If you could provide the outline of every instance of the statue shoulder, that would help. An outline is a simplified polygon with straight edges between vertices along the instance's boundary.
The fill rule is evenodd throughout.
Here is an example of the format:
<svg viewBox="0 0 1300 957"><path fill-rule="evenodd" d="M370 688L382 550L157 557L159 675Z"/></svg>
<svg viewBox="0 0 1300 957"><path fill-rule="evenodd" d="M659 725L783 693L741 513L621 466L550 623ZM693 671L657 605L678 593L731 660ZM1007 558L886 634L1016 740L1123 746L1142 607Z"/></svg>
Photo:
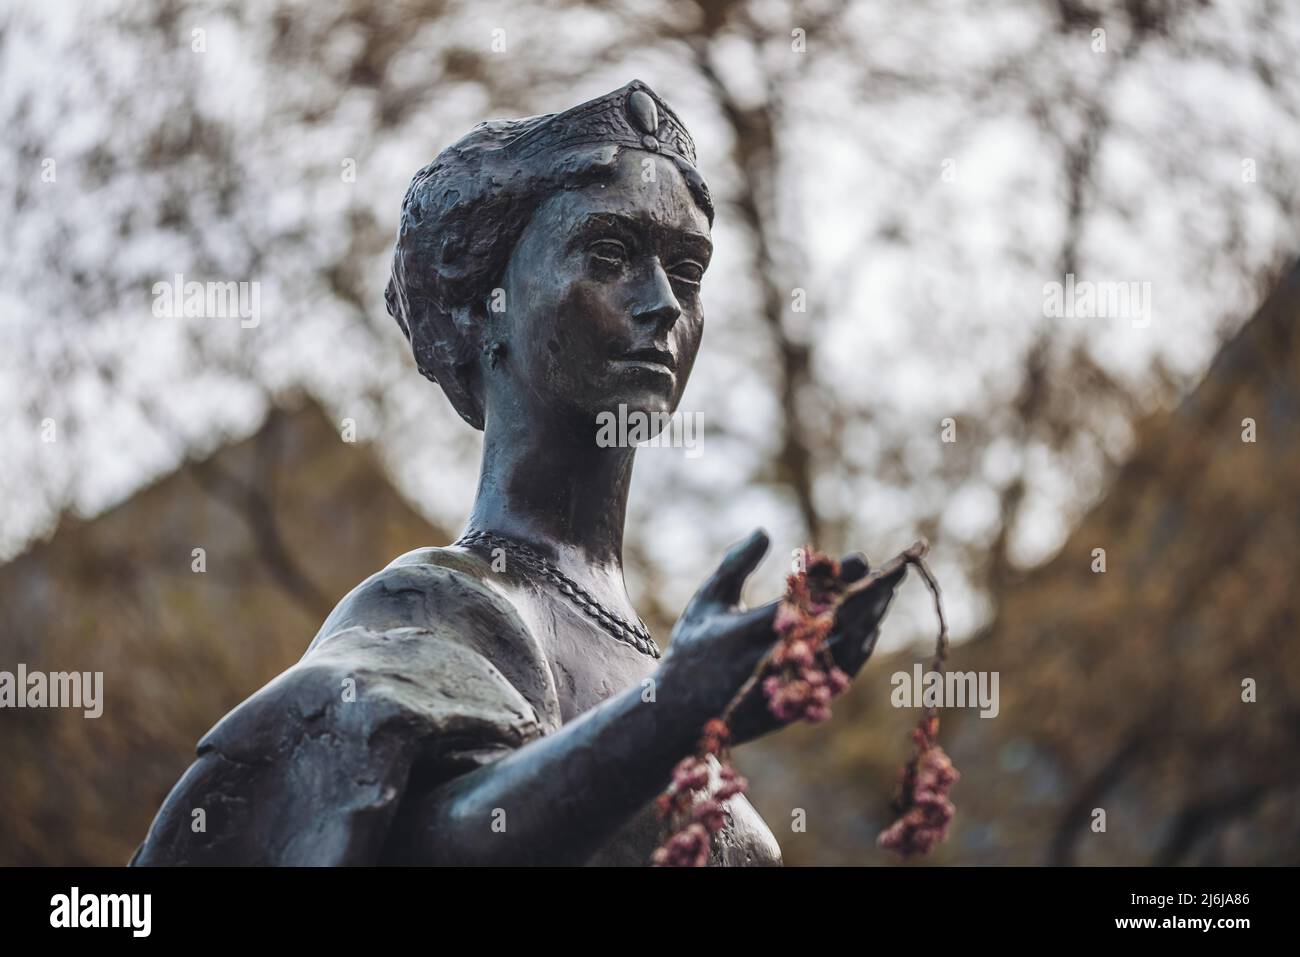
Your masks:
<svg viewBox="0 0 1300 957"><path fill-rule="evenodd" d="M559 709L552 672L506 596L464 562L473 555L440 560L398 561L361 584L341 602L303 658L224 716L199 742L197 759L163 804L133 864L277 864L376 863L393 815L411 779L434 783L487 763L560 726Z"/></svg>
<svg viewBox="0 0 1300 957"><path fill-rule="evenodd" d="M456 548L424 548L405 554L352 590L331 613L304 655L303 664L331 645L337 645L336 636L353 628L373 634L415 628L432 636L421 645L425 652L458 656L451 648L483 658L532 704L545 724L560 723L554 679L544 652L487 563L472 552ZM365 655L364 646L355 652Z"/></svg>
<svg viewBox="0 0 1300 957"><path fill-rule="evenodd" d="M491 581L489 567L473 553L455 548L424 548L405 554L358 585L341 600L323 624L308 649L308 654L334 633L353 627L381 630L394 627L423 627L472 619L477 626L489 625L499 632L527 632L509 599Z"/></svg>
<svg viewBox="0 0 1300 957"><path fill-rule="evenodd" d="M387 830L410 781L417 776L434 783L486 764L546 732L536 708L484 657L449 636L418 628L391 628L380 632L353 626L333 634L308 655L225 715L198 743L197 758L163 804L133 864L377 864Z"/></svg>

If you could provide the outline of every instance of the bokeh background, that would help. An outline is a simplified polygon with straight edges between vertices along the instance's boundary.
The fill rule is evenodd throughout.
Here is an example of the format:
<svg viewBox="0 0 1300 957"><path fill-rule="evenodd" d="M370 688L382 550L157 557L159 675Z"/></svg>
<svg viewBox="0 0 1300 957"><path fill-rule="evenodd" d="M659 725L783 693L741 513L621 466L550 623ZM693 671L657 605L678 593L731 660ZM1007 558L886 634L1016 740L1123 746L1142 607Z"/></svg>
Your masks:
<svg viewBox="0 0 1300 957"><path fill-rule="evenodd" d="M105 713L0 710L0 864L124 864L202 735L222 714L298 658L329 609L356 583L407 549L452 541L472 500L480 440L415 368L382 299L401 196L413 172L480 119L561 110L640 77L667 99L693 132L718 209L704 346L683 406L704 416L703 455L653 448L639 453L627 541L628 580L638 606L660 638L727 544L762 524L776 551L749 587L755 601L777 593L790 550L805 542L884 559L926 535L954 628L951 668L1000 673L1000 714L950 713L942 737L961 772L953 834L929 864L1268 864L1300 861L1300 671L1296 590L1300 550L1300 8L1280 0L1015 0L886 2L471 0L64 3L0 3L0 236L0 669L103 670ZM786 731L736 755L791 864L892 864L876 845L916 713L889 707L889 675L927 657L933 624L925 591L913 578L891 614L878 654L827 727ZM261 319L155 317L152 287L174 278L261 284ZM1046 316L1044 283L1078 280L1150 283L1151 321Z"/></svg>

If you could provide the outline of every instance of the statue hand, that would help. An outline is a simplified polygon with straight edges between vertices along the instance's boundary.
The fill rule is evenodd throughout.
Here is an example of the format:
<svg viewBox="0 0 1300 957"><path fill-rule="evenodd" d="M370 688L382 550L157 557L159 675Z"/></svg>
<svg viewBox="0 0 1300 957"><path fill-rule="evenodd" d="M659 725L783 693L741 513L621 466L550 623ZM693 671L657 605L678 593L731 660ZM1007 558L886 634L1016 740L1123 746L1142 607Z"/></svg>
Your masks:
<svg viewBox="0 0 1300 957"><path fill-rule="evenodd" d="M838 609L835 626L827 640L827 645L837 666L851 678L855 677L872 653L879 635L879 626L888 610L898 586L906 575L907 565L903 566L850 596ZM754 739L783 727L786 723L772 715L761 687L755 686L735 709L731 721L732 741L737 744ZM854 553L841 561L841 576L846 582L858 581L869 573L869 567L864 557Z"/></svg>
<svg viewBox="0 0 1300 957"><path fill-rule="evenodd" d="M744 582L766 553L770 541L761 528L731 548L717 569L695 594L674 627L670 647L662 665L662 681L666 689L672 687L672 698L682 703L686 719L697 723L719 715L756 669L759 662L775 643L773 624L778 602L772 602L751 610L741 610L738 605Z"/></svg>
<svg viewBox="0 0 1300 957"><path fill-rule="evenodd" d="M906 575L909 565L903 564L898 569L845 600L838 610L835 627L827 642L837 665L851 678L855 677L872 653L879 635L879 625L887 612L898 586ZM841 579L848 582L858 581L869 573L869 566L864 556L854 553L841 560Z"/></svg>

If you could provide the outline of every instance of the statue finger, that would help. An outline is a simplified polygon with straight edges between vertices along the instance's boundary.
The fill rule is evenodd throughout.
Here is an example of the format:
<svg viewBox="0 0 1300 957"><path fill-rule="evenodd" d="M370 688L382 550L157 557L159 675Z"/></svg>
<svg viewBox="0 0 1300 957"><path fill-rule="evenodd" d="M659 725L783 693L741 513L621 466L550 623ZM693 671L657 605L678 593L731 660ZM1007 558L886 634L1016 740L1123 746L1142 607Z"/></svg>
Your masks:
<svg viewBox="0 0 1300 957"><path fill-rule="evenodd" d="M892 600L898 585L906 575L908 566L904 563L899 568L860 591L849 596L839 610L837 624L842 630L855 631L864 626L874 626L885 614Z"/></svg>
<svg viewBox="0 0 1300 957"><path fill-rule="evenodd" d="M840 580L851 583L860 580L869 573L870 567L866 557L861 553L850 553L840 560Z"/></svg>
<svg viewBox="0 0 1300 957"><path fill-rule="evenodd" d="M760 562L768 549L769 539L763 529L756 529L749 537L733 546L728 552L715 572L702 588L698 597L702 600L719 603L730 606L738 603L743 586L749 575Z"/></svg>
<svg viewBox="0 0 1300 957"><path fill-rule="evenodd" d="M780 601L772 601L756 608L737 613L732 619L732 631L757 644L769 643L775 640L774 621Z"/></svg>

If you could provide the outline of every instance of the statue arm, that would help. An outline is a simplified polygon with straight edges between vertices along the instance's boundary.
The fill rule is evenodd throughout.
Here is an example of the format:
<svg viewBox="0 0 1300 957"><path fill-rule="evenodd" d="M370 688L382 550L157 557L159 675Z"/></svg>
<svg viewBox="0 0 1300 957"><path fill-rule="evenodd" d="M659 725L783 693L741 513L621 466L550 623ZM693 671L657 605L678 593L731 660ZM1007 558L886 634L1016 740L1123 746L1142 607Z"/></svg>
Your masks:
<svg viewBox="0 0 1300 957"><path fill-rule="evenodd" d="M773 641L774 603L747 612L737 609L741 586L766 549L767 537L758 533L733 548L678 620L669 654L653 675L655 695L644 697L640 686L627 689L543 737L527 743L486 766L408 796L391 829L387 853L392 859L415 864L582 864L603 846L668 784L674 764L694 750L705 721L715 716L752 672Z"/></svg>
<svg viewBox="0 0 1300 957"><path fill-rule="evenodd" d="M582 863L609 841L667 784L674 764L692 751L705 721L719 713L772 645L775 603L745 612L736 607L742 584L767 545L761 533L735 547L690 603L675 628L671 650L654 674L655 694L643 701L641 686L625 690L561 727L551 673L530 635L505 600L473 576L433 565L387 569L350 595L303 660L226 716L200 743L198 759L164 803L134 863L261 864L485 864ZM195 830L196 810L203 810L207 828Z"/></svg>
<svg viewBox="0 0 1300 957"><path fill-rule="evenodd" d="M332 865L380 863L383 844L414 769L447 777L481 765L543 733L535 709L480 655L436 629L403 628L380 631L352 628L337 634L224 717L199 743L197 758L166 799L133 863L144 865Z"/></svg>
<svg viewBox="0 0 1300 957"><path fill-rule="evenodd" d="M551 733L517 748L498 760L425 791L409 795L391 828L386 857L402 863L436 865L581 864L602 847L667 784L673 765L692 750L707 715L705 708L674 707L672 675L656 672L659 683L654 701L644 701L640 687L628 689Z"/></svg>
<svg viewBox="0 0 1300 957"><path fill-rule="evenodd" d="M359 587L340 606L340 622L317 640L304 658L227 714L199 742L197 758L165 800L132 863L144 865L322 865L379 863L390 823L415 773L423 782L444 779L478 767L558 726L558 707L548 671L506 602L473 577L447 568L428 567L387 569Z"/></svg>
<svg viewBox="0 0 1300 957"><path fill-rule="evenodd" d="M654 674L655 694L645 701L641 686L625 690L552 732L519 746L494 762L431 787L411 790L393 821L385 857L414 864L574 864L586 862L667 785L674 764L694 749L704 723L719 712L750 676L775 639L772 626L776 603L744 612L737 607L743 582L767 548L766 535L758 533L734 547L692 600L676 625L670 652ZM882 580L843 623L843 636L864 661L901 575ZM744 741L781 726L761 707L764 716L737 737Z"/></svg>
<svg viewBox="0 0 1300 957"><path fill-rule="evenodd" d="M608 841L666 782L673 763L690 750L707 713L702 703L689 708L669 670L661 666L655 702L641 702L639 686L561 727L549 670L508 603L480 580L444 567L391 568L363 585L341 605L335 631L324 630L304 659L231 711L200 741L197 759L169 794L132 863L143 865L347 865L396 861L457 864L580 862Z"/></svg>

